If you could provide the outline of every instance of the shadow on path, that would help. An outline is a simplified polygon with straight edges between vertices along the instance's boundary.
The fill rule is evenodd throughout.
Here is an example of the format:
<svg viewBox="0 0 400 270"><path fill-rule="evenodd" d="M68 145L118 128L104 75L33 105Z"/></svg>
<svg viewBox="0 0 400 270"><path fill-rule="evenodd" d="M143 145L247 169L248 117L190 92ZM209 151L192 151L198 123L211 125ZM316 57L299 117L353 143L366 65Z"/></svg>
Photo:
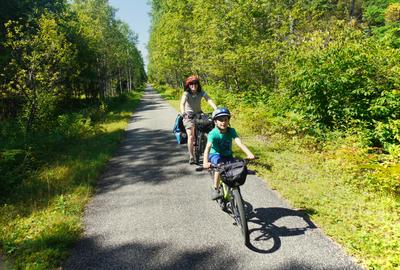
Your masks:
<svg viewBox="0 0 400 270"><path fill-rule="evenodd" d="M119 246L111 246L107 248L95 244L100 240L93 238L86 238L79 243L84 250L90 250L90 256L83 257L78 261L70 261L64 265L63 270L82 269L88 270L115 269L121 270L128 269L160 269L164 270L189 269L249 269L249 265L244 265L234 256L226 252L225 246L217 246L188 250L180 250L166 243L149 244L133 242L124 244ZM273 269L278 270L306 270L313 269L312 265L303 261L300 262L292 259L288 259L283 262L277 263Z"/></svg>
<svg viewBox="0 0 400 270"><path fill-rule="evenodd" d="M255 228L249 230L250 238L250 244L248 245L249 249L258 253L272 253L278 250L281 246L281 237L295 236L303 234L308 230L317 228L304 211L278 207L274 207L270 208L256 208L248 214L249 227L255 224ZM300 218L303 220L304 226L295 228L289 228L285 226L278 226L273 223L284 218L291 218L289 219ZM251 204L250 206L246 206L246 208L252 209ZM297 222L298 224L302 222Z"/></svg>
<svg viewBox="0 0 400 270"><path fill-rule="evenodd" d="M148 130L142 128L127 130L127 137L115 156L108 164L106 169L97 185L97 193L103 193L115 190L125 185L131 185L140 182L144 182L148 184L160 184L166 181L172 181L179 175L185 174L190 175L188 169L178 165L182 164L181 158L183 155L181 149L175 146L177 145L172 135L167 133L163 130ZM181 168L177 170L171 168ZM167 155L160 153L169 153Z"/></svg>
<svg viewBox="0 0 400 270"><path fill-rule="evenodd" d="M237 260L232 256L227 256L224 252L224 246L219 246L201 249L185 250L180 250L166 243L159 243L155 244L131 242L118 246L101 247L95 244L102 241L100 239L92 238L87 238L80 241L80 246L85 250L90 250L90 256L73 261L68 261L63 270L76 269L97 269L163 269L167 270L171 269L237 269Z"/></svg>

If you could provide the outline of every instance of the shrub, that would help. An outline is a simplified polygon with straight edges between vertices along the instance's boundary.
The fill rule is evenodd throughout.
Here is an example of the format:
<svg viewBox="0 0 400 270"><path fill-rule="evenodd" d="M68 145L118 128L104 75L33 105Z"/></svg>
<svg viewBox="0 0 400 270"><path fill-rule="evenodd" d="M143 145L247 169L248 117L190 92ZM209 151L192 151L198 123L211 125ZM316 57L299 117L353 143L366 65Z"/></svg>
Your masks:
<svg viewBox="0 0 400 270"><path fill-rule="evenodd" d="M283 97L280 102L279 98L272 98L273 109L279 111L279 116L285 116L285 111L292 111L302 116L306 125L311 129L327 127L331 129L346 130L357 125L374 130L375 123L381 123L376 131L372 132L371 143L381 145L396 143L397 125L393 120L400 117L398 108L400 107L398 70L399 56L398 50L385 47L378 44L376 40L363 38L363 33L347 26L339 23L330 32L316 32L306 37L304 41L297 47L292 47L278 67L277 72L279 76L279 89L271 97Z"/></svg>
<svg viewBox="0 0 400 270"><path fill-rule="evenodd" d="M400 3L394 3L390 5L389 5L386 10L384 15L385 21L390 23L393 22L399 22L400 20Z"/></svg>

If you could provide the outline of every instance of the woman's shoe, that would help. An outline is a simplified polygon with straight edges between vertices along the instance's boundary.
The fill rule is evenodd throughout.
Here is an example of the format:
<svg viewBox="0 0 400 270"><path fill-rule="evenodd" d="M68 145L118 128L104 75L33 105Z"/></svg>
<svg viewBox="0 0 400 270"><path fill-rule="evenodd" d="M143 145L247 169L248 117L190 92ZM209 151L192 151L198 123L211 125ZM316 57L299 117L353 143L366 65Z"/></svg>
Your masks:
<svg viewBox="0 0 400 270"><path fill-rule="evenodd" d="M189 160L189 164L191 165L195 164L195 159L192 157L190 157Z"/></svg>

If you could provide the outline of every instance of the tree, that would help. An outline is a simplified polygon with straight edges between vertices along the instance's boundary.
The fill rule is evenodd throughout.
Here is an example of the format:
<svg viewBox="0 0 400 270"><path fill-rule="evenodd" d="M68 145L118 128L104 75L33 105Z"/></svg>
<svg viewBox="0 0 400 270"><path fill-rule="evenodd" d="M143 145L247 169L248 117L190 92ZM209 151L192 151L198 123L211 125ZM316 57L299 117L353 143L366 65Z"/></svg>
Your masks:
<svg viewBox="0 0 400 270"><path fill-rule="evenodd" d="M12 53L12 59L6 66L6 72L10 77L6 79L5 91L11 95L23 97L25 106L24 111L25 126L27 131L30 131L34 125L36 120L46 120L47 116L53 112L56 100L64 95L67 90L63 86L62 82L68 68L75 54L75 52L60 30L56 18L49 13L44 13L38 20L38 31L33 34L25 26L17 22L10 22L6 24L7 30L6 43L6 47L10 49Z"/></svg>

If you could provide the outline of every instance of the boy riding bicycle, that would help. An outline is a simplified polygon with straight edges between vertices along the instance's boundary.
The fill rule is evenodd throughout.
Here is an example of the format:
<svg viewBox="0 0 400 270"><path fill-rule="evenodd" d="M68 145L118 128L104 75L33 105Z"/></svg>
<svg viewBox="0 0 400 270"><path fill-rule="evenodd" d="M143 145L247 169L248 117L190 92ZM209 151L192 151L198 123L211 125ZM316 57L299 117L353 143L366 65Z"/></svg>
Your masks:
<svg viewBox="0 0 400 270"><path fill-rule="evenodd" d="M230 116L230 111L226 108L218 108L212 113L212 118L215 124L215 128L208 134L208 139L203 158L203 168L210 168L211 164L216 165L223 163L228 163L234 161L232 150L232 140L234 140L241 150L246 154L248 159L254 159L255 157L251 151L243 144L237 134L235 129L229 126ZM220 196L219 188L220 184L220 174L217 170L214 175L212 192L211 193L211 200L217 200Z"/></svg>

